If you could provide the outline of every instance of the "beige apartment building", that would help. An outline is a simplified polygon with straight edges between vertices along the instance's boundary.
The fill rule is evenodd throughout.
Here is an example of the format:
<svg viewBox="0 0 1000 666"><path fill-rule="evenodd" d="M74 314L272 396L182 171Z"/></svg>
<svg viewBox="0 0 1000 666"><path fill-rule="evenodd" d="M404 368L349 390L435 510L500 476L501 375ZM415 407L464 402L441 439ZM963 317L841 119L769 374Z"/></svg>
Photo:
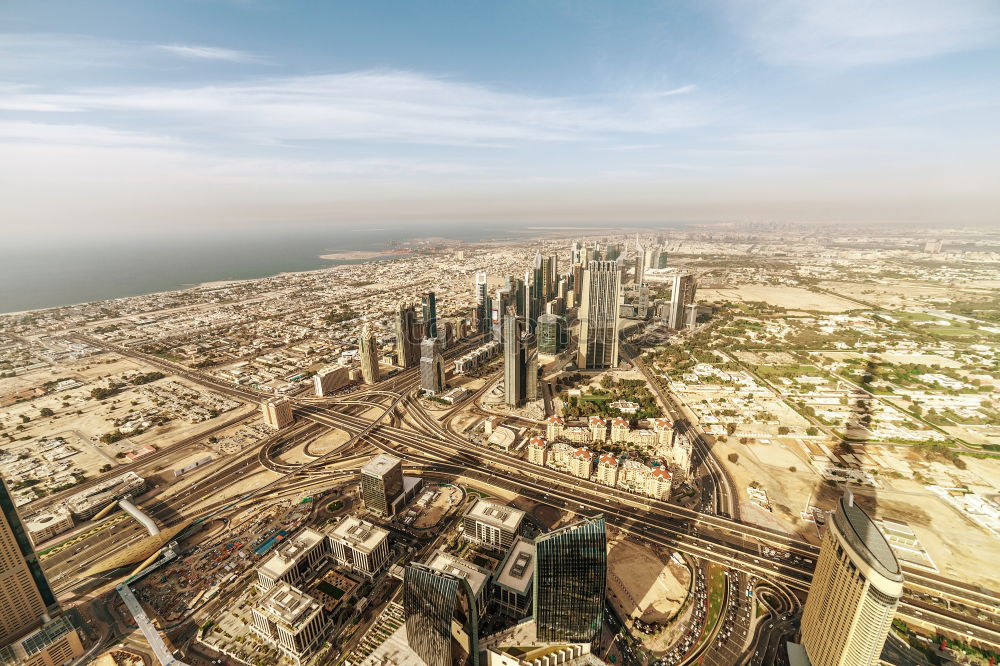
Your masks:
<svg viewBox="0 0 1000 666"><path fill-rule="evenodd" d="M261 410L265 424L276 430L279 430L292 423L294 419L291 401L285 397L266 400L261 405Z"/></svg>

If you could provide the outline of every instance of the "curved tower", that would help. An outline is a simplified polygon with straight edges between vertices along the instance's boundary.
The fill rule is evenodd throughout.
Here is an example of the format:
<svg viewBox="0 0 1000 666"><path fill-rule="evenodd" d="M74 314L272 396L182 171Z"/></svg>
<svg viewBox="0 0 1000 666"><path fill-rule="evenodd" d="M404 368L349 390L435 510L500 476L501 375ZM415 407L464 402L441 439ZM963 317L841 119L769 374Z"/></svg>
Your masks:
<svg viewBox="0 0 1000 666"><path fill-rule="evenodd" d="M887 541L868 515L853 502L853 495L847 490L833 514L821 547L817 565L802 616L802 644L812 666L873 666L877 664L903 589L903 575L899 564Z"/></svg>

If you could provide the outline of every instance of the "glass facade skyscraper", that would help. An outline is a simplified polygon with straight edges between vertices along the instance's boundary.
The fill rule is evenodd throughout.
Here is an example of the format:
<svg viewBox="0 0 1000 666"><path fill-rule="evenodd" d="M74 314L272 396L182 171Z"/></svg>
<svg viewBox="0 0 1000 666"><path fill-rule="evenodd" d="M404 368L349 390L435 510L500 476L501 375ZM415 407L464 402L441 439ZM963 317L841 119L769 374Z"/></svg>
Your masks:
<svg viewBox="0 0 1000 666"><path fill-rule="evenodd" d="M404 571L402 594L408 645L429 666L478 666L478 615L474 596L465 578L436 570L420 563L410 563Z"/></svg>
<svg viewBox="0 0 1000 666"><path fill-rule="evenodd" d="M438 331L437 327L436 304L436 296L434 291L428 291L423 294L422 299L422 316L424 328L424 335L428 338L437 338Z"/></svg>
<svg viewBox="0 0 1000 666"><path fill-rule="evenodd" d="M580 328L577 365L582 369L612 368L618 366L619 356L618 323L621 294L621 270L619 264L613 261L592 261L583 273L583 283L579 293L580 305L578 316L580 321Z"/></svg>
<svg viewBox="0 0 1000 666"><path fill-rule="evenodd" d="M533 603L538 640L546 642L568 642L587 643L599 639L602 626L602 615L606 589L607 567L606 529L604 517L598 516L563 528L539 537L535 544L535 582L533 590Z"/></svg>

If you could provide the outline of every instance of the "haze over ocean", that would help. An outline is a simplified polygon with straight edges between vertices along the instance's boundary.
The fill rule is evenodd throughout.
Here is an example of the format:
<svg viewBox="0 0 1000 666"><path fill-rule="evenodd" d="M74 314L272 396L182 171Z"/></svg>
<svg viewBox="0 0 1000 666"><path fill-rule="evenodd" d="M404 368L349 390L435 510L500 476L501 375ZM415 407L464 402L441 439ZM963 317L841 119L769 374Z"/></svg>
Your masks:
<svg viewBox="0 0 1000 666"><path fill-rule="evenodd" d="M431 224L373 225L364 228L282 231L236 231L193 237L187 234L164 237L123 236L96 238L71 238L49 237L43 242L17 242L0 244L0 314L174 290L214 281L262 278L280 273L320 269L348 262L321 259L319 255L350 250L383 250L390 241L438 237L466 241L476 241L530 233L531 226Z"/></svg>

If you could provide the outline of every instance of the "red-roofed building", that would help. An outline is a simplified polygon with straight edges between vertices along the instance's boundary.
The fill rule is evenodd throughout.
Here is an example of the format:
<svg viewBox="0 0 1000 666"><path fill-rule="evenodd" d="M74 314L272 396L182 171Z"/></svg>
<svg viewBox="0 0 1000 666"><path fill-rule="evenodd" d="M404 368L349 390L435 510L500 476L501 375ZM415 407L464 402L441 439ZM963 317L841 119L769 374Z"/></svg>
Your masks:
<svg viewBox="0 0 1000 666"><path fill-rule="evenodd" d="M630 424L628 420L620 417L615 417L611 422L611 442L618 443L626 442L629 438Z"/></svg>
<svg viewBox="0 0 1000 666"><path fill-rule="evenodd" d="M569 462L569 471L577 477L589 479L593 472L594 452L584 446L575 450Z"/></svg>
<svg viewBox="0 0 1000 666"><path fill-rule="evenodd" d="M672 445L674 438L673 424L669 419L661 418L654 419L653 430L658 434L658 444L662 446L668 446Z"/></svg>
<svg viewBox="0 0 1000 666"><path fill-rule="evenodd" d="M528 462L535 464L544 466L547 462L548 450L548 442L545 437L535 436L530 439L528 444L527 451Z"/></svg>
<svg viewBox="0 0 1000 666"><path fill-rule="evenodd" d="M617 485L618 479L619 462L617 457L610 453L605 453L600 456L597 468L597 479L600 483L613 487Z"/></svg>
<svg viewBox="0 0 1000 666"><path fill-rule="evenodd" d="M591 416L588 421L589 428L591 432L591 439L595 442L605 442L607 435L606 424L605 420L598 416Z"/></svg>
<svg viewBox="0 0 1000 666"><path fill-rule="evenodd" d="M561 416L552 415L547 420L547 427L546 434L549 440L554 440L558 439L562 436L565 424L564 420Z"/></svg>
<svg viewBox="0 0 1000 666"><path fill-rule="evenodd" d="M665 501L669 500L672 486L672 475L666 466L662 465L657 465L653 467L647 485L646 494L651 497Z"/></svg>

